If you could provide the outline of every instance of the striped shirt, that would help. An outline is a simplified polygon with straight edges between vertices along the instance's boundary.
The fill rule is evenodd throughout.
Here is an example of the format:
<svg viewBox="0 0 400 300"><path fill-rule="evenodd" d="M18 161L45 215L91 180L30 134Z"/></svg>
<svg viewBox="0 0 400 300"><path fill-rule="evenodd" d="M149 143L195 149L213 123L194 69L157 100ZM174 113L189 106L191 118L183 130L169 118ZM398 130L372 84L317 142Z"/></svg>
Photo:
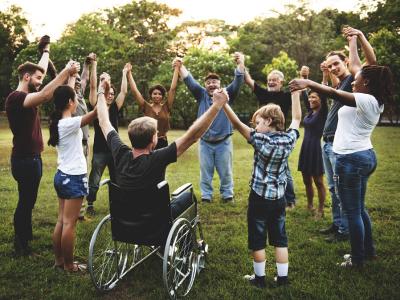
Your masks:
<svg viewBox="0 0 400 300"><path fill-rule="evenodd" d="M260 196L268 200L276 200L282 198L285 192L287 178L286 173L288 161L288 157L294 148L296 142L299 137L299 132L295 129L290 129L286 132L281 132L259 133L253 130L250 135L250 140L248 141L254 148L254 161L252 177L250 183L250 187Z"/></svg>

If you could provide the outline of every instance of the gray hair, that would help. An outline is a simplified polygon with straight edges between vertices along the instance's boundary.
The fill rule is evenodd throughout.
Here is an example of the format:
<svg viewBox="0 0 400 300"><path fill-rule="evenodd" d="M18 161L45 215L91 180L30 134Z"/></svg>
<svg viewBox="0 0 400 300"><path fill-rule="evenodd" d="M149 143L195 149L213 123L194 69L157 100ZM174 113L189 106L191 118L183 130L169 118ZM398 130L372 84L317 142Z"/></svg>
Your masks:
<svg viewBox="0 0 400 300"><path fill-rule="evenodd" d="M271 75L276 75L281 79L279 80L284 81L284 75L281 71L277 70L273 70L268 74L267 78L268 77Z"/></svg>

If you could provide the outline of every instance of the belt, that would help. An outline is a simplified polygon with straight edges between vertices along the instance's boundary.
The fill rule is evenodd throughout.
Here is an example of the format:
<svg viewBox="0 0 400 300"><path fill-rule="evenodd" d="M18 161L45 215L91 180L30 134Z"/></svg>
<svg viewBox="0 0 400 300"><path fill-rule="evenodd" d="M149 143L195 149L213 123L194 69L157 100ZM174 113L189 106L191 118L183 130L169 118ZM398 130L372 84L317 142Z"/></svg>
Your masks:
<svg viewBox="0 0 400 300"><path fill-rule="evenodd" d="M334 140L334 136L324 136L323 139L324 142L328 142L332 143Z"/></svg>
<svg viewBox="0 0 400 300"><path fill-rule="evenodd" d="M88 146L88 141L86 140L82 140L82 145L86 146L87 144Z"/></svg>
<svg viewBox="0 0 400 300"><path fill-rule="evenodd" d="M221 142L225 140L231 136L229 133L228 135L227 135L222 138L214 140L207 140L202 138L202 140L208 143L212 144L216 144Z"/></svg>

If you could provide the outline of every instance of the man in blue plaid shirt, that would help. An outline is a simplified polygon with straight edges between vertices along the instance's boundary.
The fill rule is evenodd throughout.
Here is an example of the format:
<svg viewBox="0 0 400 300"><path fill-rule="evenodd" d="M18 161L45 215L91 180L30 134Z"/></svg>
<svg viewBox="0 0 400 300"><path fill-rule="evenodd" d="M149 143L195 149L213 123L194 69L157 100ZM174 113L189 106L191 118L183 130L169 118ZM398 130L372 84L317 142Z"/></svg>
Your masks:
<svg viewBox="0 0 400 300"><path fill-rule="evenodd" d="M299 135L298 129L301 121L301 109L299 92L292 93L292 122L289 128L285 133L285 120L282 110L278 105L272 104L265 105L254 113L252 121L255 126L255 130L241 122L229 105L224 105L224 110L232 124L246 139L254 147L254 163L253 172L250 184L251 188L247 215L248 221L248 247L252 250L254 274L244 276L250 283L259 288L265 288L265 255L266 239L268 238L269 244L275 247L275 254L277 270L276 285L288 285L288 242L285 229L285 212L286 202L284 197L287 180L286 176L287 160L294 147Z"/></svg>

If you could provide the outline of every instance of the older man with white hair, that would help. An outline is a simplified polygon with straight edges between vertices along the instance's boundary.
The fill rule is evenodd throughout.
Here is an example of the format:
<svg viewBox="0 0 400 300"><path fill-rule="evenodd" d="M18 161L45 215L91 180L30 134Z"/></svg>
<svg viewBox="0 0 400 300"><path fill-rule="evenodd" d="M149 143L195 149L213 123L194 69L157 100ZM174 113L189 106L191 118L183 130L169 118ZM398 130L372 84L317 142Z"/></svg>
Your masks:
<svg viewBox="0 0 400 300"><path fill-rule="evenodd" d="M246 69L245 78L245 82L252 90L256 96L260 106L265 105L269 103L274 103L280 106L286 121L287 119L288 112L291 106L291 95L290 91L286 91L282 90L284 81L284 75L281 71L277 70L273 70L268 74L267 79L267 88L263 88L254 81ZM285 197L288 209L294 209L296 201L296 197L294 191L293 179L290 172L289 167L287 169L287 184L285 193Z"/></svg>

